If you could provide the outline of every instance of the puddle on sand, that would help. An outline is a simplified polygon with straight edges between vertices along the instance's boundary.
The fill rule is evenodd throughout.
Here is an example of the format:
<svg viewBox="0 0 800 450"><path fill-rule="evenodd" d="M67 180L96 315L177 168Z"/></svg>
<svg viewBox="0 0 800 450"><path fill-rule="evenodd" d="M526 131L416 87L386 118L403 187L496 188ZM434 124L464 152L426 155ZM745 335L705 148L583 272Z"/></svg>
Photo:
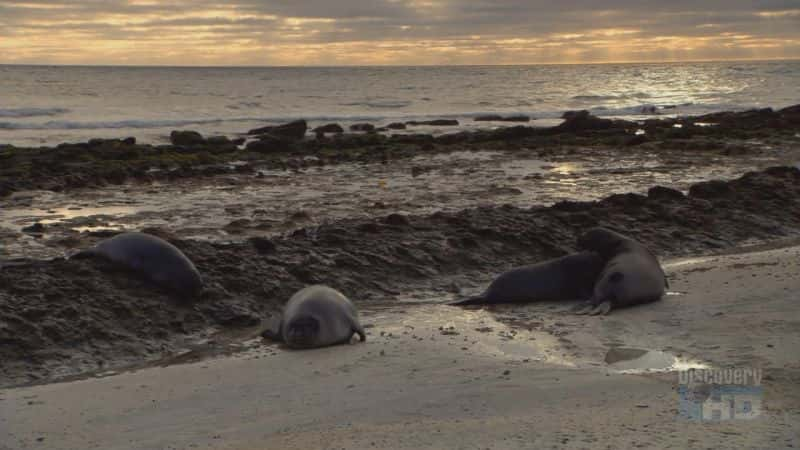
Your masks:
<svg viewBox="0 0 800 450"><path fill-rule="evenodd" d="M406 307L388 306L384 308L366 307L362 313L362 322L371 324L371 333L380 333L380 337L397 338L411 338L419 341L434 340L449 340L453 345L473 354L479 354L518 360L538 361L572 367L577 366L574 361L564 358L562 346L555 337L547 333L513 328L496 320L490 312L482 309L470 310L441 304L442 298L426 304L409 305Z"/></svg>
<svg viewBox="0 0 800 450"><path fill-rule="evenodd" d="M611 368L621 373L630 373L628 374L655 372L665 372L694 369L710 368L707 364L697 361L683 358L664 351L652 350L633 348L616 347L610 349L606 354L605 359L605 363Z"/></svg>

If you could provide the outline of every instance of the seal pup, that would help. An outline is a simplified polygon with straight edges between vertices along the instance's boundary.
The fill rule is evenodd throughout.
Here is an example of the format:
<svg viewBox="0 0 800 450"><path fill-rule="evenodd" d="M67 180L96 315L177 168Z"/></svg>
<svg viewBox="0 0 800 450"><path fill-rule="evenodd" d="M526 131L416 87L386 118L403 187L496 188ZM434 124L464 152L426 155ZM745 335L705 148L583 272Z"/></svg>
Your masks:
<svg viewBox="0 0 800 450"><path fill-rule="evenodd" d="M283 341L289 348L300 349L315 348L345 343L349 342L354 334L358 334L361 342L366 341L366 335L364 329L359 321L357 310L351 301L337 290L323 285L313 285L300 290L293 295L284 307L282 317L273 319L273 323L261 335L272 340Z"/></svg>
<svg viewBox="0 0 800 450"><path fill-rule="evenodd" d="M663 270L654 254L642 244L632 239L607 229L598 227L590 230L578 239L578 248L597 252L606 263L594 287L591 298L584 303L576 306L573 310L576 314L607 314L612 309L657 301L662 298L668 285Z"/></svg>
<svg viewBox="0 0 800 450"><path fill-rule="evenodd" d="M70 258L82 258L99 257L125 268L139 273L151 281L183 296L195 296L203 290L203 280L195 266L177 247L162 239L149 234L138 232L126 232L101 241L92 248L80 251Z"/></svg>
<svg viewBox="0 0 800 450"><path fill-rule="evenodd" d="M536 264L515 268L503 273L493 280L487 289L478 296L450 303L452 305L464 305L514 303L538 301L582 300L591 296L594 285L604 266L604 260L595 252L581 252L553 259Z"/></svg>

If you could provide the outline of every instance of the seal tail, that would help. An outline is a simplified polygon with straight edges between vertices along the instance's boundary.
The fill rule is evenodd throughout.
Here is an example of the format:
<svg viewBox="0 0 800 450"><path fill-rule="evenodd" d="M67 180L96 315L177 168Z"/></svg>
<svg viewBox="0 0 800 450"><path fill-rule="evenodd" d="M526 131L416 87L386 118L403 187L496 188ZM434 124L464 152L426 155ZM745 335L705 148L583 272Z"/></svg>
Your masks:
<svg viewBox="0 0 800 450"><path fill-rule="evenodd" d="M448 305L455 306L477 305L489 303L487 299L484 295L480 295L448 303Z"/></svg>

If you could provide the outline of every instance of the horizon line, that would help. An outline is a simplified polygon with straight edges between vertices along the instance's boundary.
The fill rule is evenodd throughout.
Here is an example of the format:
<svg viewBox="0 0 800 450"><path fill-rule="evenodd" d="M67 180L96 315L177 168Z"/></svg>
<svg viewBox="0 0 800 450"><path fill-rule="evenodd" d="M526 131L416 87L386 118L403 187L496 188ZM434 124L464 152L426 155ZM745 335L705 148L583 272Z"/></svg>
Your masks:
<svg viewBox="0 0 800 450"><path fill-rule="evenodd" d="M547 62L508 64L504 63L494 64L489 63L479 64L363 64L341 65L212 65L173 65L151 64L74 64L52 63L8 63L0 62L0 67L76 67L129 68L372 68L413 67L510 67L533 66L565 66L586 65L669 64L737 62L759 62L800 61L800 57L786 57L784 58L752 58L710 59L665 60L618 61L568 62Z"/></svg>

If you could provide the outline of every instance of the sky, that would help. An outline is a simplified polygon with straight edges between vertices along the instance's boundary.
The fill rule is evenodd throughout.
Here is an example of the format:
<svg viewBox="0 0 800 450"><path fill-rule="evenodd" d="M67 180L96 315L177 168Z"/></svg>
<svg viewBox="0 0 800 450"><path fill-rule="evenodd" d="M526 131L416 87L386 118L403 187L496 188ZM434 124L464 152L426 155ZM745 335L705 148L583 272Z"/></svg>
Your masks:
<svg viewBox="0 0 800 450"><path fill-rule="evenodd" d="M377 65L591 63L616 62L800 58L800 0L432 0L180 0L172 1L150 0L0 0L0 64L181 65L235 65L258 66L289 65Z"/></svg>

